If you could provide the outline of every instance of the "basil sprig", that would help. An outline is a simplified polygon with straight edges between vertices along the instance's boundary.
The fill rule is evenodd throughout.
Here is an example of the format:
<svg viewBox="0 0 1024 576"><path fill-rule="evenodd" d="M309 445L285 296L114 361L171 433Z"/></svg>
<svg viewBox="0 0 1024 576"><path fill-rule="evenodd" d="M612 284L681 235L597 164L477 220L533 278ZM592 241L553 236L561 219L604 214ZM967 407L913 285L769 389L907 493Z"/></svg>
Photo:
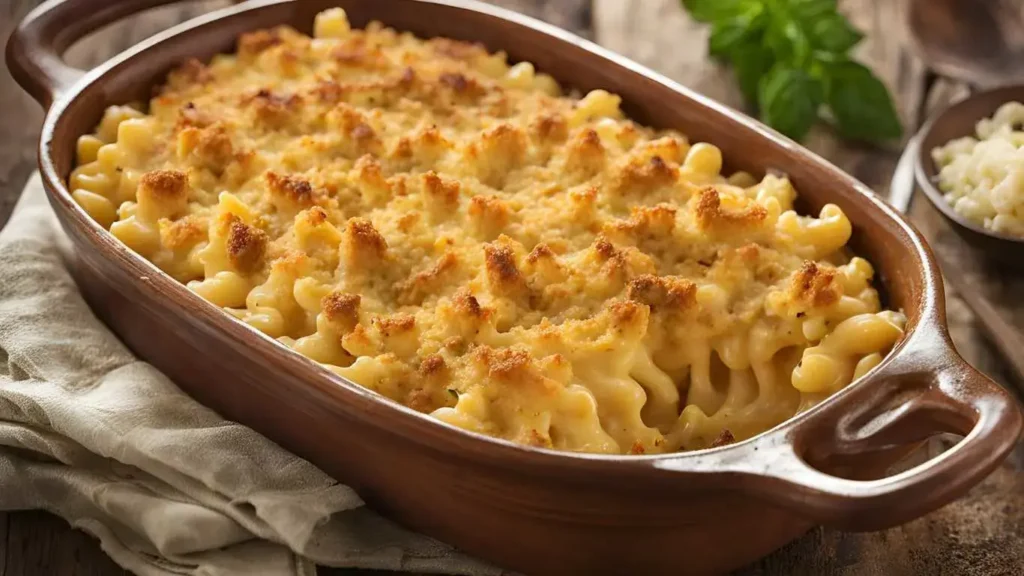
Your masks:
<svg viewBox="0 0 1024 576"><path fill-rule="evenodd" d="M795 140L802 140L816 121L825 117L830 118L842 136L849 139L876 142L900 138L902 127L891 96L883 83L866 67L850 59L848 52L864 38L837 9L836 0L680 0L695 20L710 24L709 53L717 59L731 64L744 97L757 110L761 120Z"/></svg>

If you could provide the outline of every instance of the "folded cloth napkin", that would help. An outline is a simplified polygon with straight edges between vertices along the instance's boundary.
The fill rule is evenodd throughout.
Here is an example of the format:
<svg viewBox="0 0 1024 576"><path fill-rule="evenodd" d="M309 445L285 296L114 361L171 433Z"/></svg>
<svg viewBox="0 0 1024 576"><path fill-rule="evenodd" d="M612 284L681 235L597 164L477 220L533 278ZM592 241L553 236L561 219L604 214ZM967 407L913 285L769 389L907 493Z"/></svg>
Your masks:
<svg viewBox="0 0 1024 576"><path fill-rule="evenodd" d="M0 233L0 510L47 509L99 539L103 549L120 565L139 575L313 575L317 565L458 574L502 574L500 570L466 556L441 543L407 531L371 512L352 490L248 428L222 418L191 399L163 374L137 358L91 313L67 271L59 248L68 244L46 202L38 174L29 183L9 224Z"/></svg>

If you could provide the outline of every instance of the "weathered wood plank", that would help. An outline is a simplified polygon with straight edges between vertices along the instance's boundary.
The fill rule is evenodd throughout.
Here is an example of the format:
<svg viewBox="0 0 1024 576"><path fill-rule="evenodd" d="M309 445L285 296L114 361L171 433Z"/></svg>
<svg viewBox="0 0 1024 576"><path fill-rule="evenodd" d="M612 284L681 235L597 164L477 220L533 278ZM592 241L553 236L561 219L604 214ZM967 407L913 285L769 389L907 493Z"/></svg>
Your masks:
<svg viewBox="0 0 1024 576"><path fill-rule="evenodd" d="M99 547L92 537L83 532L71 529L63 519L43 512L25 512L13 515L7 538L8 549L7 564L2 576L36 576L44 574L56 576L120 576L130 574L116 565Z"/></svg>
<svg viewBox="0 0 1024 576"><path fill-rule="evenodd" d="M490 3L536 18L587 38L592 38L592 6L590 0L561 0L554 2L547 0L484 0Z"/></svg>
<svg viewBox="0 0 1024 576"><path fill-rule="evenodd" d="M4 512L0 512L0 576L6 576L7 555L8 527L10 520L10 515Z"/></svg>
<svg viewBox="0 0 1024 576"><path fill-rule="evenodd" d="M36 139L42 115L38 106L17 85L10 76L5 59L0 58L0 110L5 111L0 117L0 228L6 222L19 194L21 188L33 169L35 160L33 143ZM17 22L35 5L36 0L15 0L0 4L0 45L4 45ZM9 544L9 525L21 522L21 514L8 514L0 511L0 576L9 576L8 559L12 554Z"/></svg>
<svg viewBox="0 0 1024 576"><path fill-rule="evenodd" d="M0 119L0 227L5 223L17 199L21 187L35 167L35 150L32 144L36 140L42 116L40 108L11 78L5 59L0 58L0 110L4 111ZM16 23L36 4L38 0L13 0L12 2L0 3L0 40L4 46Z"/></svg>

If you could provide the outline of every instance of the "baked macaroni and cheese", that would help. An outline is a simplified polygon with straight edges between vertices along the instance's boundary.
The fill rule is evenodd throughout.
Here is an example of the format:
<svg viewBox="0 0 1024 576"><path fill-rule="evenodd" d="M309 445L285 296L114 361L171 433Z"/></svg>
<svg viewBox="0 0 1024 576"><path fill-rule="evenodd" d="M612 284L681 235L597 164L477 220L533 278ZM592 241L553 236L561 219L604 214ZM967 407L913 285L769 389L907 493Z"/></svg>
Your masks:
<svg viewBox="0 0 1024 576"><path fill-rule="evenodd" d="M1010 102L1001 106L991 118L982 119L976 126L976 137L966 137L953 140L932 150L932 157L939 169L938 186L947 201L957 213L991 231L1016 236L1024 236L1024 103Z"/></svg>
<svg viewBox="0 0 1024 576"><path fill-rule="evenodd" d="M371 390L458 427L534 446L574 451L641 454L705 448L753 436L812 406L877 365L903 333L904 316L881 309L870 263L846 252L851 223L834 204L809 217L793 211L795 190L783 175L723 174L720 150L672 131L651 130L622 117L618 97L598 89L578 98L564 96L555 80L525 62L509 65L504 54L444 38L425 40L375 24L351 30L344 12L335 8L317 16L312 39L286 26L244 34L234 55L216 56L208 65L192 60L173 71L147 107L109 107L95 133L78 140L78 166L68 181L74 200L122 242L210 302L310 359Z"/></svg>

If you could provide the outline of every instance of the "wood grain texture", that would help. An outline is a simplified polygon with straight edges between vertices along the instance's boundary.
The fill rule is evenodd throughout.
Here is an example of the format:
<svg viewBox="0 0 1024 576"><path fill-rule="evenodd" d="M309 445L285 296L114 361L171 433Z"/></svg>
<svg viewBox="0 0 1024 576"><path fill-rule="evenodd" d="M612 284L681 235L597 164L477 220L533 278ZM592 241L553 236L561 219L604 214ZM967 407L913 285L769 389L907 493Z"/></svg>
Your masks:
<svg viewBox="0 0 1024 576"><path fill-rule="evenodd" d="M38 135L42 114L38 106L11 78L5 59L0 58L0 227L5 223L20 193L21 188L35 166L35 150L34 143ZM6 45L6 41L17 22L36 4L38 0L10 0L0 3L0 46Z"/></svg>
<svg viewBox="0 0 1024 576"><path fill-rule="evenodd" d="M10 515L5 512L0 512L0 576L6 576L7 572L6 568L7 564L7 555L8 528L10 521Z"/></svg>
<svg viewBox="0 0 1024 576"><path fill-rule="evenodd" d="M590 0L484 0L490 3L536 18L587 38L592 38L592 6Z"/></svg>
<svg viewBox="0 0 1024 576"><path fill-rule="evenodd" d="M739 573L745 575L889 575L934 574L990 576L1016 574L1024 561L1024 445L1003 467L961 500L933 514L896 529L874 534L852 534L819 529ZM645 0L642 4L612 0L584 1L502 0L499 4L537 16L586 36L735 107L743 106L729 73L704 58L705 29L688 20L676 0ZM62 520L41 512L0 513L0 576L47 574L123 574L87 535L73 530ZM868 39L859 51L894 89L904 118L910 123L919 115L924 88L922 67L904 49L898 4L884 0L847 0L842 5L858 26L868 31ZM0 66L0 162L0 223L4 222L24 181L34 167L34 145L41 113L9 78L4 64ZM224 1L166 9L109 29L73 48L70 62L82 66L94 64L158 30ZM884 194L896 159L895 152L845 147L825 128L817 128L810 138L809 146ZM948 301L950 323L957 346L971 362L997 379L1007 380L1002 363L982 338L969 309L952 293ZM12 0L0 4L0 41L5 41L10 28L37 0ZM938 107L963 88L942 82L928 94L927 104ZM937 246L945 244L920 207L924 201L915 202L914 219ZM379 574L366 571L323 569L319 573L336 575ZM977 284L987 289L999 283L978 275Z"/></svg>
<svg viewBox="0 0 1024 576"><path fill-rule="evenodd" d="M1 576L122 576L130 573L115 564L99 547L92 537L83 532L71 529L64 519L42 512L35 511L11 514L12 524L7 539L8 554L5 571L0 571Z"/></svg>

